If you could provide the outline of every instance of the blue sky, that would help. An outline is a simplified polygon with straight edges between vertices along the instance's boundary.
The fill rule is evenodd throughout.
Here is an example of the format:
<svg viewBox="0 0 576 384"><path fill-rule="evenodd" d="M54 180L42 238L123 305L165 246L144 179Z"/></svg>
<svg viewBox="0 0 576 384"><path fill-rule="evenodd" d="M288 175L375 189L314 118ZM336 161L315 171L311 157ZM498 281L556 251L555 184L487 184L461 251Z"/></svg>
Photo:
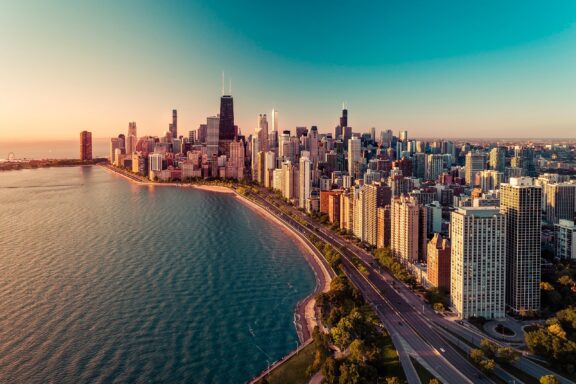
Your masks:
<svg viewBox="0 0 576 384"><path fill-rule="evenodd" d="M0 59L4 66L0 74L0 139L27 138L76 138L79 129L92 130L97 138L124 132L129 121L137 121L140 134L162 134L167 128L173 107L179 110L181 130L195 129L208 116L218 112L221 72L232 78L237 122L244 133L253 133L258 113L269 113L273 106L279 110L281 129L318 125L321 132L334 131L343 101L350 107L350 123L356 131L366 131L374 125L378 129L408 130L413 137L573 137L576 130L576 1L517 1L497 2L425 1L307 2L235 1L10 1L0 0Z"/></svg>

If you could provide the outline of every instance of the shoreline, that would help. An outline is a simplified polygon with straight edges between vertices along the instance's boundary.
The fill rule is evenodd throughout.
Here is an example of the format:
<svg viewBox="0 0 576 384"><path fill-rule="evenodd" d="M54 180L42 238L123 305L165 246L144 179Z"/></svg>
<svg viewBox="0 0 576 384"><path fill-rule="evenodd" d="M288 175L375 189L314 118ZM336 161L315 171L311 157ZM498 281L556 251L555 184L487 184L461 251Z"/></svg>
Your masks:
<svg viewBox="0 0 576 384"><path fill-rule="evenodd" d="M146 182L138 179L137 176L128 175L106 164L102 164L101 167L116 175L120 176L136 185L153 187L161 186L196 189L211 192L231 194L243 204L265 219L273 222L277 225L286 233L287 233L299 248L306 261L314 273L316 285L313 291L308 295L297 303L294 315L294 323L300 343L303 344L311 338L313 329L318 323L316 307L316 295L321 292L327 292L330 288L330 283L332 279L332 275L322 261L322 257L317 249L305 238L298 232L259 205L228 187L222 186L200 185L177 183L159 183L150 181Z"/></svg>

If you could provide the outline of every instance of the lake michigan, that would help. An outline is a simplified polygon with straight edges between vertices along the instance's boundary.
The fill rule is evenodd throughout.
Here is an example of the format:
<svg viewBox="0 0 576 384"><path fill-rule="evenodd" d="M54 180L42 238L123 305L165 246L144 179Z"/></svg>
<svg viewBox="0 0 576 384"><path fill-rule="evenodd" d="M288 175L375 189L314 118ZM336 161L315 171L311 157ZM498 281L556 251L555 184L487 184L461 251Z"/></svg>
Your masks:
<svg viewBox="0 0 576 384"><path fill-rule="evenodd" d="M296 303L315 289L314 275L293 239L280 228L242 204L233 195L169 187L143 187L135 185L98 167L75 167L17 171L0 173L0 382L41 383L243 383L295 348L298 339L293 320Z"/></svg>

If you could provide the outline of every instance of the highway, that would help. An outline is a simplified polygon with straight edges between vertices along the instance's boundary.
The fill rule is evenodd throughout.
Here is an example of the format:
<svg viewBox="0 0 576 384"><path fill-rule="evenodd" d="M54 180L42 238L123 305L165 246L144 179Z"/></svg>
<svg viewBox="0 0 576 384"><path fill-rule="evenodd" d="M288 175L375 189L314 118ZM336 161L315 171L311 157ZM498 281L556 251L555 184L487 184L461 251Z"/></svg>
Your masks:
<svg viewBox="0 0 576 384"><path fill-rule="evenodd" d="M312 232L317 236L331 244L343 255L350 257L357 257L364 265L369 272L368 279L380 290L393 306L409 324L411 324L424 340L428 341L438 350L444 347L444 356L461 369L467 365L463 363L458 364L453 362L460 360L465 360L468 366L472 366L473 370L460 371L466 373L467 377L474 377L475 382L479 381L479 376L469 376L475 373L477 375L481 372L452 348L445 348L446 341L452 334L447 334L446 330L459 335L479 347L481 338L487 338L499 345L503 344L478 331L465 327L438 315L425 304L422 299L402 283L398 281L388 272L376 264L372 255L354 244L345 240L293 208L292 212L297 214L312 227L318 229ZM523 355L518 362L514 364L518 369L536 378L546 375L555 375L562 384L574 384L574 382L538 364ZM521 383L523 381L498 368L495 372L499 377L507 382ZM487 377L482 375L482 379L488 381Z"/></svg>
<svg viewBox="0 0 576 384"><path fill-rule="evenodd" d="M401 357L403 367L409 364L404 360L409 359L410 354L418 356L432 373L445 383L473 383L483 382L488 383L493 382L482 373L440 336L427 318L423 317L394 290L390 283L381 278L379 273L374 270L373 259L371 255L353 251L352 245L344 242L329 231L322 228L316 231L318 224L308 220L310 225L303 225L290 216L285 214L274 205L259 195L253 195L263 206L302 233L308 233L313 234L332 245L342 254L343 269L346 274L362 293L366 301L371 304L386 328L393 338L393 342ZM369 272L367 277L361 273L351 261L352 256L364 261ZM419 383L419 379L413 377L413 367L406 372L409 383ZM300 216L305 220L310 218Z"/></svg>

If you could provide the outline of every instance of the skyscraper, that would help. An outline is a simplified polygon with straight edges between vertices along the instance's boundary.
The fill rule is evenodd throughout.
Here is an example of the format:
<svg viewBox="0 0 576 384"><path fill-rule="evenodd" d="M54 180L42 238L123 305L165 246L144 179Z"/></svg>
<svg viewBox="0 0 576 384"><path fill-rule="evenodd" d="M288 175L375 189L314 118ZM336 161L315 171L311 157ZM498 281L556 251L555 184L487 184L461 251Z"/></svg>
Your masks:
<svg viewBox="0 0 576 384"><path fill-rule="evenodd" d="M83 161L92 160L92 136L91 132L86 131L82 131L80 134L80 160Z"/></svg>
<svg viewBox="0 0 576 384"><path fill-rule="evenodd" d="M348 170L349 174L357 178L359 177L359 173L358 169L361 161L361 144L360 139L356 138L357 137L352 137L348 142Z"/></svg>
<svg viewBox="0 0 576 384"><path fill-rule="evenodd" d="M450 295L452 304L455 308L460 318L466 319L470 317L483 317L488 319L505 317L505 293L506 251L506 217L498 212L497 208L489 207L461 207L451 214L451 250Z"/></svg>
<svg viewBox="0 0 576 384"><path fill-rule="evenodd" d="M545 185L546 206L545 204L546 216L546 221L551 224L558 224L560 220L566 220L573 221L574 219L576 192L576 184L568 183L549 183Z"/></svg>
<svg viewBox="0 0 576 384"><path fill-rule="evenodd" d="M540 308L541 252L541 201L542 191L540 186L534 185L533 179L528 177L510 178L509 183L500 185L500 212L506 216L506 222L507 231L506 238L507 272L506 303L513 312L523 314L533 311L537 312Z"/></svg>
<svg viewBox="0 0 576 384"><path fill-rule="evenodd" d="M340 118L340 126L343 130L344 127L348 127L348 110L345 108L343 108L342 111L342 115Z"/></svg>
<svg viewBox="0 0 576 384"><path fill-rule="evenodd" d="M444 169L444 162L443 155L439 154L431 154L427 156L426 175L426 180L432 180L437 181L439 176L441 175Z"/></svg>
<svg viewBox="0 0 576 384"><path fill-rule="evenodd" d="M484 153L480 152L467 152L465 159L465 180L467 184L472 185L474 184L475 177L476 173L481 171L485 169L485 157Z"/></svg>
<svg viewBox="0 0 576 384"><path fill-rule="evenodd" d="M138 140L137 135L137 130L136 123L134 122L129 122L128 133L127 131L126 142L126 153L130 155L136 150L136 145Z"/></svg>
<svg viewBox="0 0 576 384"><path fill-rule="evenodd" d="M220 120L219 116L207 117L206 132L206 143L208 158L211 160L213 156L218 154L219 138L219 134Z"/></svg>
<svg viewBox="0 0 576 384"><path fill-rule="evenodd" d="M278 112L276 109L272 109L272 130L273 132L277 132L279 131L278 118Z"/></svg>
<svg viewBox="0 0 576 384"><path fill-rule="evenodd" d="M393 200L391 204L391 249L393 256L404 262L415 263L421 260L425 260L427 238L426 233L427 222L426 215L426 209L420 206L415 199L402 196Z"/></svg>
<svg viewBox="0 0 576 384"><path fill-rule="evenodd" d="M266 114L260 114L258 118L258 125L255 131L255 135L257 136L259 145L259 150L264 152L268 151L268 123Z"/></svg>
<svg viewBox="0 0 576 384"><path fill-rule="evenodd" d="M299 201L299 207L304 209L306 206L306 200L310 197L311 191L311 161L309 157L309 153L307 151L303 151L301 156L299 160L299 195L298 193Z"/></svg>
<svg viewBox="0 0 576 384"><path fill-rule="evenodd" d="M235 138L234 112L233 103L233 98L229 95L222 95L220 104L219 137L218 149L219 153L229 157L230 153L229 145Z"/></svg>
<svg viewBox="0 0 576 384"><path fill-rule="evenodd" d="M490 157L489 161L491 169L503 173L505 170L506 165L505 160L506 153L504 148L498 147L494 147L490 152Z"/></svg>
<svg viewBox="0 0 576 384"><path fill-rule="evenodd" d="M172 122L173 123L169 124L169 130L173 139L174 139L178 138L177 121L177 111L178 110L174 109L172 111Z"/></svg>
<svg viewBox="0 0 576 384"><path fill-rule="evenodd" d="M436 287L446 292L450 292L450 281L451 259L451 251L450 240L443 238L441 234L435 233L432 239L428 242L427 255L427 264L428 280L432 286Z"/></svg>

